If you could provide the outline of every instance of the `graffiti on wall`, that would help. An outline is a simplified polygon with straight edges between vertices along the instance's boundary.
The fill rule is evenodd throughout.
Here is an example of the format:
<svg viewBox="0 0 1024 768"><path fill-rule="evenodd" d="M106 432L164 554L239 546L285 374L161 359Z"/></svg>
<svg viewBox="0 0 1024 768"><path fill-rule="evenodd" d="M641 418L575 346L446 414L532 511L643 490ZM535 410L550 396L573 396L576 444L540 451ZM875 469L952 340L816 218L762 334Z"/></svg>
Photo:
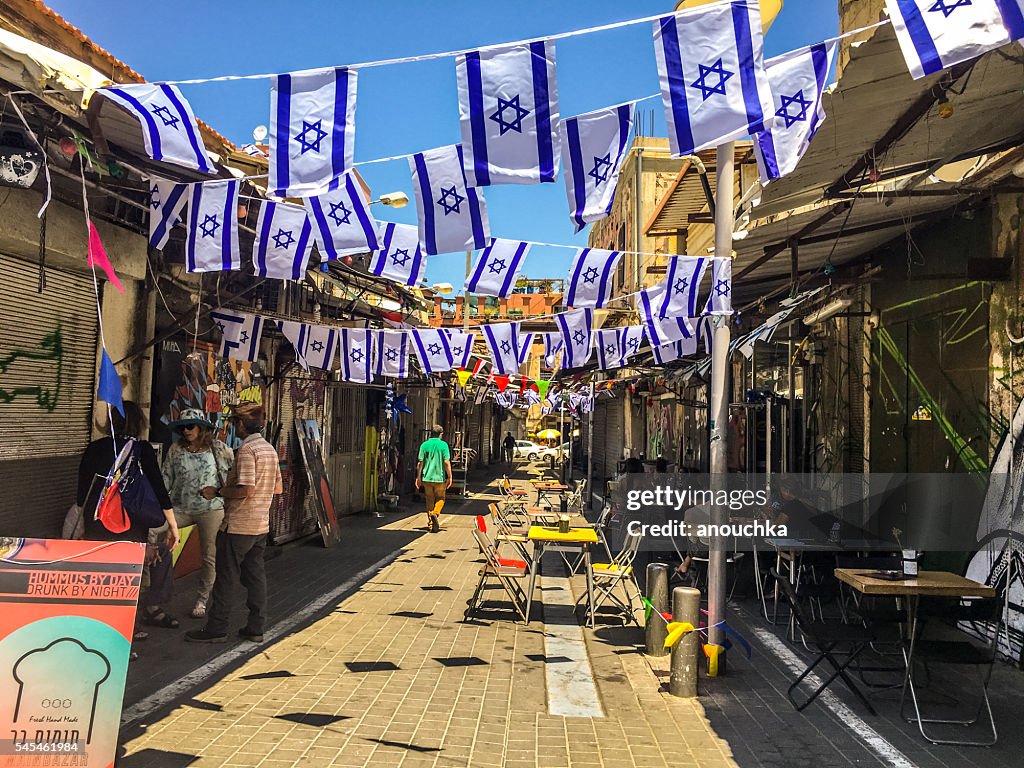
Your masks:
<svg viewBox="0 0 1024 768"><path fill-rule="evenodd" d="M20 396L33 399L39 408L52 413L57 407L60 395L63 370L63 358L64 352L60 324L59 324L34 347L0 352L0 403L9 403Z"/></svg>

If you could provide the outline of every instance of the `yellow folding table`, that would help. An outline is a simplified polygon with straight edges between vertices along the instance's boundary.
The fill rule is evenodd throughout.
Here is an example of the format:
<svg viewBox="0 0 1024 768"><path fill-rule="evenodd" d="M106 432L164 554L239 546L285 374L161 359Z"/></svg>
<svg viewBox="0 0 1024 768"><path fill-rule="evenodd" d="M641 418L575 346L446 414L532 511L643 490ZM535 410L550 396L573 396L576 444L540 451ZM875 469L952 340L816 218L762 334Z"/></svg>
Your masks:
<svg viewBox="0 0 1024 768"><path fill-rule="evenodd" d="M530 579L527 598L526 618L529 623L537 575L542 557L546 551L567 552L582 554L587 580L587 588L588 608L593 605L594 593L593 576L591 566L590 546L598 544L598 537L594 527L571 527L567 533L560 532L556 526L532 525L529 530L528 538L534 545L533 556L530 565ZM594 612L590 611L589 625L594 628Z"/></svg>

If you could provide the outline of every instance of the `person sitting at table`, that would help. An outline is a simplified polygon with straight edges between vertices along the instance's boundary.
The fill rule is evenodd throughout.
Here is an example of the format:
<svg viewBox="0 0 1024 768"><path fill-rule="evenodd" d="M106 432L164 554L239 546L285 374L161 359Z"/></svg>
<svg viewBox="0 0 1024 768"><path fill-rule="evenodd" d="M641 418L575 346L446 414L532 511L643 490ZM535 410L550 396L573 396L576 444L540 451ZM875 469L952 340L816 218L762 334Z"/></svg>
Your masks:
<svg viewBox="0 0 1024 768"><path fill-rule="evenodd" d="M694 576L691 572L695 557L708 558L708 543L698 536L698 527L711 523L711 513L708 505L698 505L688 508L683 515L683 521L688 532L685 553L682 557L682 561L675 569L673 577L677 577L686 583L694 584Z"/></svg>
<svg viewBox="0 0 1024 768"><path fill-rule="evenodd" d="M767 518L776 525L786 525L789 538L817 538L821 532L810 521L820 512L800 497L800 486L793 478L783 477L777 482L775 495L764 510Z"/></svg>

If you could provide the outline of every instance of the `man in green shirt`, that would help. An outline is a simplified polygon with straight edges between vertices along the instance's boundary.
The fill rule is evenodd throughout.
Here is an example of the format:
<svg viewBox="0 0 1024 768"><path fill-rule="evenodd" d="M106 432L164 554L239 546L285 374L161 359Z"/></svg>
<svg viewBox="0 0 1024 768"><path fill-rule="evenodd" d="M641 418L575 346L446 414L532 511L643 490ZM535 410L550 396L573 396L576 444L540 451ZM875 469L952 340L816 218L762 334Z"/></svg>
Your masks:
<svg viewBox="0 0 1024 768"><path fill-rule="evenodd" d="M441 438L444 428L435 424L431 431L433 436L421 444L418 456L416 483L416 488L424 491L426 502L428 521L428 531L437 533L440 529L438 520L444 501L446 491L452 484L451 456L449 446Z"/></svg>

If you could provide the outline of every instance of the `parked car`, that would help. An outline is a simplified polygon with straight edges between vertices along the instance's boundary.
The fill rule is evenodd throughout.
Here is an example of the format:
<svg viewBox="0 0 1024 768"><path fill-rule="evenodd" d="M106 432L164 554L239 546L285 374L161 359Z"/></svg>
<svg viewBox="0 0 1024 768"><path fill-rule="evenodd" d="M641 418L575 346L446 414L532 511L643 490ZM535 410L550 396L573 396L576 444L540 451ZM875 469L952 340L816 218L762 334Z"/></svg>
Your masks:
<svg viewBox="0 0 1024 768"><path fill-rule="evenodd" d="M544 447L528 440L517 440L514 450L514 458L525 458L531 461L536 461Z"/></svg>
<svg viewBox="0 0 1024 768"><path fill-rule="evenodd" d="M569 443L565 442L558 446L551 446L542 448L538 455L539 459L547 461L552 457L557 461L567 461L569 453Z"/></svg>

